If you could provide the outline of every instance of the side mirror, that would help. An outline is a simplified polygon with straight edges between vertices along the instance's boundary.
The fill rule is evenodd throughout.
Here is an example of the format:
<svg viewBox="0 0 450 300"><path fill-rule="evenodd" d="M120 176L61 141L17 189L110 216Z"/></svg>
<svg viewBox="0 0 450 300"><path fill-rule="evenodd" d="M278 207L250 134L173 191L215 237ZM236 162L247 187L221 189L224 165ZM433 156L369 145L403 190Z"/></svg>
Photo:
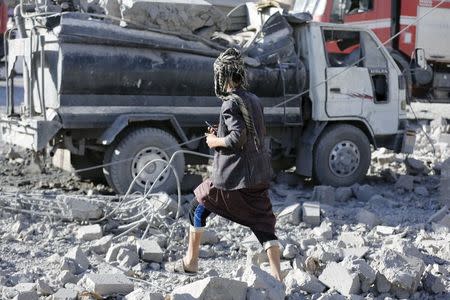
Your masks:
<svg viewBox="0 0 450 300"><path fill-rule="evenodd" d="M422 48L419 48L415 49L415 55L416 65L420 67L422 69L426 69L427 67L427 61L425 55L425 50Z"/></svg>

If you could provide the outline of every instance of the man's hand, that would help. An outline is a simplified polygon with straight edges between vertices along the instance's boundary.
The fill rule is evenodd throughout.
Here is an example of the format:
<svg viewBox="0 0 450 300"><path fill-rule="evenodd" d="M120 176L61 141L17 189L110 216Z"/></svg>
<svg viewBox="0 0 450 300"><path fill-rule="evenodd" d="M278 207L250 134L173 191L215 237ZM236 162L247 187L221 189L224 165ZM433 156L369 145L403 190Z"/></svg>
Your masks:
<svg viewBox="0 0 450 300"><path fill-rule="evenodd" d="M206 142L209 148L225 147L225 143L223 138L220 138L211 133L207 133L206 136Z"/></svg>

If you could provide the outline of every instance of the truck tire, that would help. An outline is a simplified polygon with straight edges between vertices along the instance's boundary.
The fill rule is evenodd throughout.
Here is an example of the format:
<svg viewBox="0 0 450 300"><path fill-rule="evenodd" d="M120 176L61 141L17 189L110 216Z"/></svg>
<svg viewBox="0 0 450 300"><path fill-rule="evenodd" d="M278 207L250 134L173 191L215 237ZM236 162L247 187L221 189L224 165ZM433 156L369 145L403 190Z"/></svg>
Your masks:
<svg viewBox="0 0 450 300"><path fill-rule="evenodd" d="M355 126L342 124L343 125L334 125L328 128L321 134L314 150L314 179L319 183L323 185L340 186L349 186L364 179L371 161L371 154L370 143L365 133Z"/></svg>
<svg viewBox="0 0 450 300"><path fill-rule="evenodd" d="M104 164L112 163L103 169L107 182L118 194L125 194L129 188L133 180L142 168L149 162L154 159L162 159L168 161L175 152L181 149L176 139L170 134L163 130L155 128L137 128L131 130L119 140L111 146L105 154ZM131 192L144 192L146 185L148 190L156 178L167 165L158 161L149 165L136 181L132 188ZM176 178L170 167L160 178L154 187L153 192L163 191L169 193L175 192L177 187ZM184 154L178 154L174 159L172 164L176 171L181 182L184 173L185 165Z"/></svg>

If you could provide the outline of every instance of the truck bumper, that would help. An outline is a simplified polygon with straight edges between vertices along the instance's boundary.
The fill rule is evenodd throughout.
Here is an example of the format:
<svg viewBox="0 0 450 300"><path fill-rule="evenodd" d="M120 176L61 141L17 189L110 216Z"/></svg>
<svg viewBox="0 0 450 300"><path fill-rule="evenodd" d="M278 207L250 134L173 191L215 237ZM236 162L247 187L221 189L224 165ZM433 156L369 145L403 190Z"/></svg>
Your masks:
<svg viewBox="0 0 450 300"><path fill-rule="evenodd" d="M44 149L49 142L62 127L61 123L56 121L48 121L41 119L31 119L23 120L6 117L2 117L0 120L0 126L1 138L4 142L36 151L40 151Z"/></svg>

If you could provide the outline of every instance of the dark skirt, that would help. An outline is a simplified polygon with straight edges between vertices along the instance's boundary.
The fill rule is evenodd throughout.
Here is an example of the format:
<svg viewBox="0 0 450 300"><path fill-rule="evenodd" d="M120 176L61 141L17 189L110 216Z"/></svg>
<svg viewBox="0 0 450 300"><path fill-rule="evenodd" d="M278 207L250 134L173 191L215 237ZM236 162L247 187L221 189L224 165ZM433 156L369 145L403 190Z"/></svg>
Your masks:
<svg viewBox="0 0 450 300"><path fill-rule="evenodd" d="M228 191L218 189L214 187L211 180L207 179L194 190L194 193L198 202L203 205L209 210L214 213L232 221L251 228L252 229L273 234L275 233L275 227L276 219L273 213L271 203L268 194L269 184L265 183L259 184L252 187Z"/></svg>

